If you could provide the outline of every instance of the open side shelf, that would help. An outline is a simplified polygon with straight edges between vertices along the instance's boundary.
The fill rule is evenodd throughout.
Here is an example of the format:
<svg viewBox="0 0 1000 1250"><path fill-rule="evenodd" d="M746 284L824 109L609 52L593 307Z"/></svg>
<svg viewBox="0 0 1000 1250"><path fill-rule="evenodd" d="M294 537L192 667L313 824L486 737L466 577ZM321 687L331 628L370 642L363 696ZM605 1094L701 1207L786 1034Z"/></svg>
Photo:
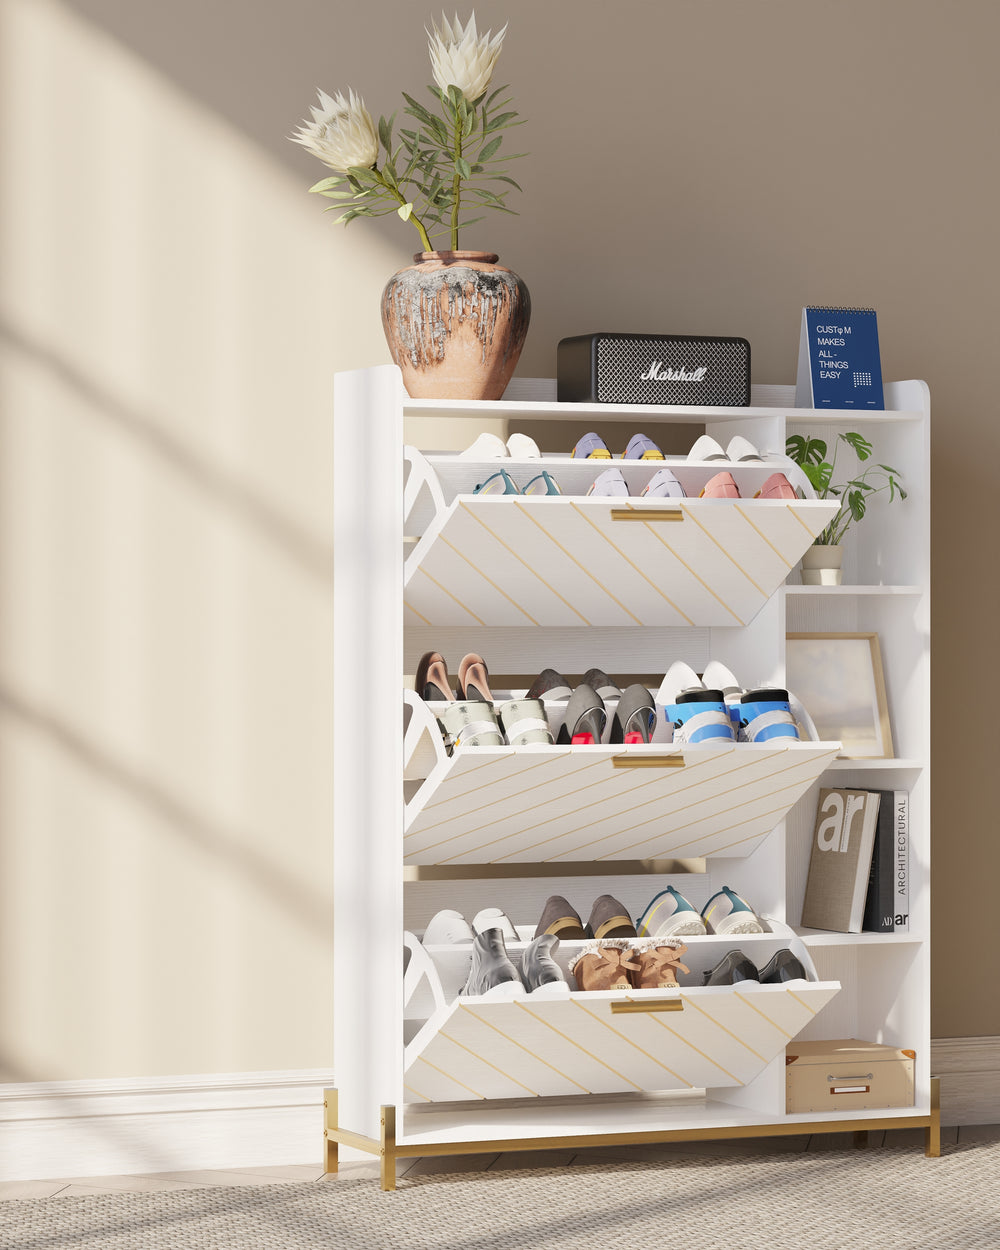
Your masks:
<svg viewBox="0 0 1000 1250"><path fill-rule="evenodd" d="M406 509L409 527L423 530L405 564L404 604L412 620L439 627L468 625L566 627L597 626L738 626L750 623L839 508L838 501L802 500L797 501L692 499L674 500L572 496L458 496L447 504L428 464L418 453L412 453Z"/></svg>
<svg viewBox="0 0 1000 1250"><path fill-rule="evenodd" d="M506 1001L467 997L439 1009L405 1050L404 1085L409 1097L419 1102L728 1087L745 1085L761 1072L839 991L839 982L799 982L783 985L726 986L689 989L573 992L561 998L541 999L532 996Z"/></svg>
<svg viewBox="0 0 1000 1250"><path fill-rule="evenodd" d="M840 743L802 742L774 744L590 746L458 747L447 757L440 733L426 729L427 712L422 700L407 691L407 701L413 709L406 754L436 759L405 805L404 863L432 864L589 861L720 855L747 856L836 757Z"/></svg>

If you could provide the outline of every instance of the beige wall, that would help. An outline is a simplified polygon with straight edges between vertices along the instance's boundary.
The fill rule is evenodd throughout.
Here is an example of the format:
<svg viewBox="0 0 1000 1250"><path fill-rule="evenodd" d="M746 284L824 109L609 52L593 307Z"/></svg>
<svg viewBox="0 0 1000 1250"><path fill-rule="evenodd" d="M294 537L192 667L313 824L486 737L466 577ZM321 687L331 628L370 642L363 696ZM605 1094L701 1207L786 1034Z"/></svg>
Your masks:
<svg viewBox="0 0 1000 1250"><path fill-rule="evenodd" d="M2 421L0 440L0 1080L24 1080L314 1067L330 1062L331 404L333 371L385 360L376 295L417 237L396 221L335 229L304 190L319 168L285 140L319 86L359 88L377 111L426 82L422 7L400 0L359 8L337 0L3 0L0 104ZM926 378L934 400L936 927L935 1035L1000 1034L1000 1003L982 990L981 955L993 948L1000 855L988 782L999 586L990 548L998 426L988 377L995 331L997 46L1000 10L993 0L677 0L649 2L479 0L483 24L511 23L501 65L524 115L521 216L482 223L463 242L496 248L528 281L536 312L520 372L549 376L560 336L602 328L740 334L751 339L758 381L792 379L800 308L806 300L878 307L885 376Z"/></svg>

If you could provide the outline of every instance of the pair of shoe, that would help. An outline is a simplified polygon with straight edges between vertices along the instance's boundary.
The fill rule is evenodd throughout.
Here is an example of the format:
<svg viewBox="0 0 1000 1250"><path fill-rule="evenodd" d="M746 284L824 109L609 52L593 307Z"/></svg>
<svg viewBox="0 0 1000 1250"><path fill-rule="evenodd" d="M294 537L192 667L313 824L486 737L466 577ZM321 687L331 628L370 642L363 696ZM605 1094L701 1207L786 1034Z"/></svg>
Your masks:
<svg viewBox="0 0 1000 1250"><path fill-rule="evenodd" d="M741 982L768 984L780 984L792 981L809 979L804 966L797 956L788 948L780 948L760 970L740 949L734 949L726 953L716 966L703 974L705 986L731 985Z"/></svg>
<svg viewBox="0 0 1000 1250"><path fill-rule="evenodd" d="M676 661L665 674L657 695L657 702L664 707L665 716L672 728L672 741L679 743L720 742L766 742L778 739L799 740L799 733L787 690L775 687L743 689L729 669L717 661L710 662L701 679L687 663Z"/></svg>
<svg viewBox="0 0 1000 1250"><path fill-rule="evenodd" d="M687 456L688 462L701 462L728 461L732 463L741 463L760 464L766 462L755 446L742 436L737 435L732 437L725 451L715 439L708 435L702 435L694 443Z"/></svg>
<svg viewBox="0 0 1000 1250"><path fill-rule="evenodd" d="M689 968L680 961L688 947L681 942L656 940L648 942L622 941L612 942L604 941L588 947L575 956L569 967L580 991L601 991L621 989L649 989L678 988L677 970L689 973Z"/></svg>
<svg viewBox="0 0 1000 1250"><path fill-rule="evenodd" d="M483 432L469 448L459 454L458 458L473 460L488 460L508 458L519 460L540 459L541 453L537 443L529 436L519 433L512 434L505 442L498 435Z"/></svg>
<svg viewBox="0 0 1000 1250"><path fill-rule="evenodd" d="M562 744L583 745L600 745L607 725L608 716L605 700L617 699L617 705L611 721L610 742L628 744L650 742L656 718L655 704L651 693L638 682L628 686L624 691L602 670L590 668L574 691L563 675L551 668L546 668L537 677L527 692L527 700L567 700L564 722L557 735L557 741Z"/></svg>
<svg viewBox="0 0 1000 1250"><path fill-rule="evenodd" d="M534 698L509 700L496 707L489 685L487 664L481 655L471 653L462 658L458 672L458 696L453 693L446 663L440 652L428 652L420 659L415 680L415 691L426 701L436 705L435 712L449 750L459 745L479 747L541 745L552 745L553 741L542 701Z"/></svg>
<svg viewBox="0 0 1000 1250"><path fill-rule="evenodd" d="M470 923L460 912L450 909L444 909L436 913L427 924L422 939L423 945L454 945L474 942L475 937L497 927L508 940L517 940L518 934L506 913L500 907L487 907L478 912Z"/></svg>
<svg viewBox="0 0 1000 1250"><path fill-rule="evenodd" d="M712 896L700 914L688 900L671 885L651 900L638 920L637 931L640 936L654 937L703 935L710 933L721 935L761 933L765 931L763 924L748 902L727 886Z"/></svg>
<svg viewBox="0 0 1000 1250"><path fill-rule="evenodd" d="M502 495L547 496L558 496L563 493L548 471L543 471L520 488L503 468L483 482L476 485L472 494L490 496Z"/></svg>
<svg viewBox="0 0 1000 1250"><path fill-rule="evenodd" d="M594 901L586 928L580 916L564 896L550 896L545 903L535 931L535 938L546 934L556 936L563 940L636 938L637 932L628 911L621 902L609 894L603 894Z"/></svg>
<svg viewBox="0 0 1000 1250"><path fill-rule="evenodd" d="M435 914L425 928L422 939L423 946L471 944L469 973L461 994L502 998L519 997L525 994L566 995L570 990L561 969L553 957L559 943L555 935L538 935L527 945L516 965L506 950L506 941L518 941L518 934L506 913L500 907L488 907L477 913L471 924L458 911L446 909Z"/></svg>
<svg viewBox="0 0 1000 1250"><path fill-rule="evenodd" d="M572 459L586 459L609 460L615 458L605 442L596 432L589 432L576 443L572 453ZM665 458L662 452L655 442L643 433L638 432L630 440L620 458L624 460L661 460Z"/></svg>
<svg viewBox="0 0 1000 1250"><path fill-rule="evenodd" d="M686 491L669 468L663 468L657 472L640 493L641 498L687 498ZM608 468L597 477L587 492L588 496L628 497L631 492L619 468ZM734 478L729 472L720 472L711 477L699 494L698 498L723 499L741 499L742 495ZM799 497L783 473L775 472L768 477L760 489L753 494L753 499L772 500L795 500Z"/></svg>

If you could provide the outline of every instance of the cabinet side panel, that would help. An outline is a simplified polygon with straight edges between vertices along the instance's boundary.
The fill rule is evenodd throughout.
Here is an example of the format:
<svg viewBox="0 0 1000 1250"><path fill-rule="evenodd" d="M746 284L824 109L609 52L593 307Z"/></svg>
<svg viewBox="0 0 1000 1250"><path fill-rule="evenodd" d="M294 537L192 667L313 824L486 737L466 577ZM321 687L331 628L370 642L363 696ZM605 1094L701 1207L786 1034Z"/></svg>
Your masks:
<svg viewBox="0 0 1000 1250"><path fill-rule="evenodd" d="M398 1104L401 1087L402 991L400 972L402 955L402 788L401 682L402 678L402 389L397 370L387 367L337 375L335 393L334 434L335 615L334 638L334 1067L342 1126L378 1138L380 1104Z"/></svg>

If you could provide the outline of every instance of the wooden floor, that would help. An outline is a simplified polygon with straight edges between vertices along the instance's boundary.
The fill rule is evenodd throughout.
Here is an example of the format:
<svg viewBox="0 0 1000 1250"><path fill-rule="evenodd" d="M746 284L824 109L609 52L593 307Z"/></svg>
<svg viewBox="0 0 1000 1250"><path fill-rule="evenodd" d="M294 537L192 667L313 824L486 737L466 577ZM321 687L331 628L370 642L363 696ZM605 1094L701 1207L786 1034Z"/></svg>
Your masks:
<svg viewBox="0 0 1000 1250"><path fill-rule="evenodd" d="M829 1133L789 1137L592 1149L581 1151L563 1150L406 1159L398 1160L397 1177L486 1170L567 1166L576 1161L583 1163L613 1160L665 1160L680 1154L725 1155L795 1152L853 1148L851 1134ZM377 1162L344 1163L337 1175L325 1176L319 1164L268 1166L227 1170L171 1172L116 1176L78 1177L53 1180L0 1182L0 1200L25 1199L109 1193L181 1190L214 1186L263 1185L287 1181L335 1183L378 1179ZM941 1128L942 1146L1000 1140L1000 1124ZM923 1149L923 1129L902 1129L869 1133L869 1149L891 1144Z"/></svg>

